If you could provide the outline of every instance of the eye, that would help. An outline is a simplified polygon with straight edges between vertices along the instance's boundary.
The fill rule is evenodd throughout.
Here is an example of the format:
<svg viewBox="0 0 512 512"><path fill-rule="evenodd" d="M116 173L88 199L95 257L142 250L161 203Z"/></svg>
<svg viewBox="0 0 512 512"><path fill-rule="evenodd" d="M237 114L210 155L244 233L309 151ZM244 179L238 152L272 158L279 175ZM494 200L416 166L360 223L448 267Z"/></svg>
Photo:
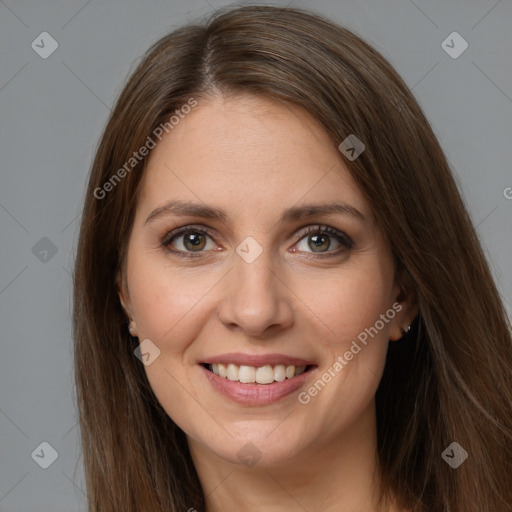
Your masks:
<svg viewBox="0 0 512 512"><path fill-rule="evenodd" d="M208 238L212 240L212 234L206 229L189 226L169 232L162 243L166 248L172 252L180 254L183 253L189 253L187 256L191 255L190 253L199 253L204 251L202 249L211 250L212 248L207 246ZM213 248L217 246L213 242ZM175 244L174 248L170 248L173 244Z"/></svg>
<svg viewBox="0 0 512 512"><path fill-rule="evenodd" d="M299 241L296 245L299 250L305 252L309 249L314 253L321 254L326 253L327 257L339 254L347 250L352 248L353 244L352 240L344 233L328 226L310 226L304 231L300 232L297 236ZM332 250L333 241L337 247ZM292 251L295 252L297 248Z"/></svg>
<svg viewBox="0 0 512 512"><path fill-rule="evenodd" d="M319 256L334 256L352 248L353 244L352 240L344 233L328 226L311 226L297 234L298 243L294 247L292 251L311 252L315 253ZM213 233L207 229L191 226L177 229L168 233L162 242L162 244L167 250L180 256L193 257L199 256L203 252L210 250L220 250L217 245L213 242ZM338 246L332 250L333 244ZM208 241L212 243L208 247Z"/></svg>

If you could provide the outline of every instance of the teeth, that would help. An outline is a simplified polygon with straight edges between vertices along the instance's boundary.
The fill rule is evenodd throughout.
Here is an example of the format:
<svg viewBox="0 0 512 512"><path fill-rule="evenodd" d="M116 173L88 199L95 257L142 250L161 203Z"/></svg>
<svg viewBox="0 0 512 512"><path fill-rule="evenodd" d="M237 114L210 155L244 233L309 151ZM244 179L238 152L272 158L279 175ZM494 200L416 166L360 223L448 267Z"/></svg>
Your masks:
<svg viewBox="0 0 512 512"><path fill-rule="evenodd" d="M272 366L267 365L262 367L257 368L256 372L255 377L256 382L260 384L269 384L275 381L275 375Z"/></svg>
<svg viewBox="0 0 512 512"><path fill-rule="evenodd" d="M270 384L276 381L280 382L294 377L300 375L305 372L307 366L297 366L280 364L273 367L269 365L259 367L255 367L243 365L239 366L231 363L227 364L211 364L211 370L214 374L232 381L238 381L242 383L247 383Z"/></svg>
<svg viewBox="0 0 512 512"><path fill-rule="evenodd" d="M253 367L241 365L239 368L239 378L238 380L243 383L254 383L256 380L256 369Z"/></svg>
<svg viewBox="0 0 512 512"><path fill-rule="evenodd" d="M239 369L236 365L232 364L228 364L227 371L227 378L232 381L237 381L239 378Z"/></svg>
<svg viewBox="0 0 512 512"><path fill-rule="evenodd" d="M227 366L223 364L218 364L218 371L220 376L226 378L227 376Z"/></svg>
<svg viewBox="0 0 512 512"><path fill-rule="evenodd" d="M280 382L285 380L286 376L286 369L285 365L276 365L274 368L274 377L276 381Z"/></svg>

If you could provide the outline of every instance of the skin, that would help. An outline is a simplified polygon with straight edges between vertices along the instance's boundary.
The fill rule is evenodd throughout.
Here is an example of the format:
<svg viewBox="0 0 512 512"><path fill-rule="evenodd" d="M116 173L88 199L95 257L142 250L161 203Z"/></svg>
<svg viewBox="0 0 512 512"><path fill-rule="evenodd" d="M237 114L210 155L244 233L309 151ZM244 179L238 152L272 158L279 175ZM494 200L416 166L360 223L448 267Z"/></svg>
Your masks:
<svg viewBox="0 0 512 512"><path fill-rule="evenodd" d="M384 366L388 342L401 338L400 327L408 327L416 313L411 297L403 297L395 276L391 251L376 224L369 205L351 177L340 154L320 125L301 109L256 96L243 95L228 97L218 94L202 101L152 150L142 182L124 268L118 279L120 299L131 322L132 333L141 340L150 339L161 351L152 364L144 367L153 391L170 417L184 430L207 501L207 510L286 511L322 510L326 512L396 510L393 506L378 506L379 478L376 465L376 425L374 397ZM399 300L402 308L307 405L298 402L297 391L273 404L254 406L237 404L215 391L197 364L206 357L235 352L254 354L280 353L315 361L318 366L300 391L307 390L351 345L353 340ZM169 214L145 222L153 210L175 199L225 208L228 218L224 221ZM281 213L288 207L341 201L362 212L365 221L338 212L279 224ZM349 236L354 245L349 249L330 235L318 250L311 242L316 232L298 237L308 226L327 225ZM166 248L162 244L170 230L191 225L211 229L213 237L199 235L199 251L181 235ZM264 250L252 263L248 263L235 252L238 245L250 235ZM243 464L236 453L250 442L261 457L253 467ZM200 255L189 259L170 252L168 248Z"/></svg>

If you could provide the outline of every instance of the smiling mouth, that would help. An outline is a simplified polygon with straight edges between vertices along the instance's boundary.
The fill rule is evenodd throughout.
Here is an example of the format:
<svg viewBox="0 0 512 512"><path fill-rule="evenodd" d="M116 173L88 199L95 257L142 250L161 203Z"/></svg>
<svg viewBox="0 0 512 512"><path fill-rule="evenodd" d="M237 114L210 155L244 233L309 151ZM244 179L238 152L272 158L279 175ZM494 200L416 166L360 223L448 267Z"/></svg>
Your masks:
<svg viewBox="0 0 512 512"><path fill-rule="evenodd" d="M299 366L279 364L274 366L266 365L258 367L228 363L221 363L213 364L203 363L202 366L214 374L227 380L244 384L257 384L268 385L277 382L282 382L288 379L292 379L309 371L315 367L314 365Z"/></svg>

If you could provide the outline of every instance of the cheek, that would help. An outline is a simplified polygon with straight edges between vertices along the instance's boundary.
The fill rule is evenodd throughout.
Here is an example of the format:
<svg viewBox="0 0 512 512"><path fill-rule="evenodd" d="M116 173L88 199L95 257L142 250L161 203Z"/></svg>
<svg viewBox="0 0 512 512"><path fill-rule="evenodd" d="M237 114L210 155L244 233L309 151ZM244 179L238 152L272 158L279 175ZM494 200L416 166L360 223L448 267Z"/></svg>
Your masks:
<svg viewBox="0 0 512 512"><path fill-rule="evenodd" d="M304 303L304 313L310 318L323 327L324 339L328 344L339 345L339 350L366 329L374 325L379 318L390 306L389 301L393 275L387 275L376 263L364 269L341 269L336 274L330 273L328 278L319 279L301 277L293 288ZM389 325L385 324L384 328L380 329L385 338L388 333Z"/></svg>
<svg viewBox="0 0 512 512"><path fill-rule="evenodd" d="M158 401L172 420L188 433L194 432L197 424L207 423L210 419L197 399L190 399L196 396L196 391L191 385L190 362L187 349L191 346L191 342L198 337L207 316L204 310L207 302L205 295L215 284L215 280L205 274L201 277L197 271L177 271L164 263L147 258L134 256L128 266L128 279L133 310L137 323L138 337L141 342L146 339L152 340L160 350L159 356L151 364L143 367L149 383Z"/></svg>
<svg viewBox="0 0 512 512"><path fill-rule="evenodd" d="M326 415L332 418L334 422L342 410L355 414L358 408L368 403L377 388L385 363L389 335L390 321L394 315L390 302L393 278L392 270L377 260L368 258L366 264L340 269L336 276L322 280L320 284L303 278L297 292L305 304L304 313L314 320L324 335L320 338L324 359L318 377L328 383L325 392L322 384L311 390L311 398L322 395L314 407L322 408L328 404L321 416ZM390 310L393 315L386 316ZM316 314L308 313L308 309Z"/></svg>
<svg viewBox="0 0 512 512"><path fill-rule="evenodd" d="M157 262L153 263L149 260L134 260L132 266L128 268L128 278L130 285L130 295L137 324L139 339L149 338L167 351L175 352L183 349L187 339L193 339L195 330L199 331L204 315L201 315L202 304L208 291L212 289L215 284L215 279L210 275L194 269L190 270L178 271L167 265Z"/></svg>

